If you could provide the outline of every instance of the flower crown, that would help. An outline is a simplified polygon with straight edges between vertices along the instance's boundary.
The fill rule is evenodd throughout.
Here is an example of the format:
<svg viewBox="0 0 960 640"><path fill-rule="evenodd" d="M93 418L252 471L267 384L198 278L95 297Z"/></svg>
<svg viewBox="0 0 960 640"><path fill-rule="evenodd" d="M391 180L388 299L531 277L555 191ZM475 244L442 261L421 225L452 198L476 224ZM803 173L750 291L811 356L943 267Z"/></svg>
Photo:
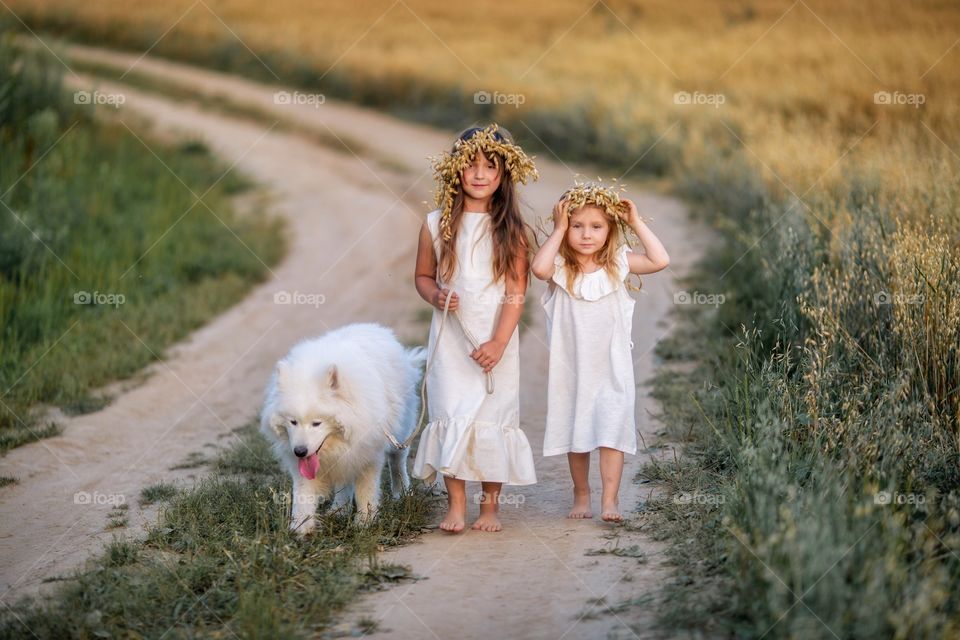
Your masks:
<svg viewBox="0 0 960 640"><path fill-rule="evenodd" d="M636 237L636 233L628 223L627 219L629 208L619 195L626 189L621 185L608 186L603 184L599 178L595 181L581 182L575 178L574 186L564 192L560 199L567 202L566 212L569 213L587 205L597 206L614 219L620 228L622 238L626 244L632 248L634 244L632 238ZM629 290L641 291L642 285L642 279L637 274L631 274L641 285L633 285L628 279L625 284ZM545 235L549 235L543 228L542 223L538 222L540 229Z"/></svg>
<svg viewBox="0 0 960 640"><path fill-rule="evenodd" d="M513 180L526 184L529 179L537 180L539 175L532 158L526 155L521 148L498 131L499 127L494 123L476 132L467 139L458 139L455 143L453 151L430 157L437 186L434 193L435 205L441 210L440 227L444 240L449 240L452 235L450 224L454 197L460 184L461 173L470 165L478 152L483 151L484 155L495 155L500 157Z"/></svg>
<svg viewBox="0 0 960 640"><path fill-rule="evenodd" d="M575 179L575 186L564 192L560 200L567 200L567 213L576 210L586 205L592 205L602 209L617 222L624 239L632 248L633 244L631 238L634 234L633 229L629 226L627 217L629 209L627 203L623 202L620 195L625 189L622 185L607 186L602 183L598 177L597 181L582 182Z"/></svg>

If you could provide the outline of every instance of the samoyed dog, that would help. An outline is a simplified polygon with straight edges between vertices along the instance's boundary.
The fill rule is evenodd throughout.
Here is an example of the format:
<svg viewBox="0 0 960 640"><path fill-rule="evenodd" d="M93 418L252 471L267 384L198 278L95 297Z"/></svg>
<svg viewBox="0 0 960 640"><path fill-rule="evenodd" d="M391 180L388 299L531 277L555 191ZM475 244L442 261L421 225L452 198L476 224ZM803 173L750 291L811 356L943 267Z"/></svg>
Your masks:
<svg viewBox="0 0 960 640"><path fill-rule="evenodd" d="M356 520L363 523L374 516L379 505L381 473L386 459L389 463L391 491L395 497L410 485L406 466L409 448L397 449L385 434L389 432L401 443L413 433L420 408L419 382L426 353L422 347L405 349L391 330L375 323L345 325L316 338L301 340L277 364L266 391L259 428L271 442L274 454L293 479L291 528L302 536L316 529L316 509L321 499L330 500L332 509L344 507L354 498L357 506Z"/></svg>

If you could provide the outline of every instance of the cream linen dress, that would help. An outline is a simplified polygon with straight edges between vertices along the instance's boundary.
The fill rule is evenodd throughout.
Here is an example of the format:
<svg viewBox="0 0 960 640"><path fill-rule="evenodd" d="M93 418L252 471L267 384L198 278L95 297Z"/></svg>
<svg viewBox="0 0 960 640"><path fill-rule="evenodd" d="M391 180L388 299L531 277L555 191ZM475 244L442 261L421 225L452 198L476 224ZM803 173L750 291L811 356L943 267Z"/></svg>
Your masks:
<svg viewBox="0 0 960 640"><path fill-rule="evenodd" d="M628 294L624 280L630 275L627 260L628 246L623 244L618 252L616 283L603 270L577 275L572 293L567 291L565 260L558 254L555 259L555 272L541 301L546 314L549 351L548 409L543 448L543 456L575 452L590 452L600 447L607 447L631 454L636 454L637 442L635 420L635 388L631 337L634 299Z"/></svg>
<svg viewBox="0 0 960 640"><path fill-rule="evenodd" d="M494 393L487 394L483 370L469 355L473 348L452 312L448 314L440 343L434 354L442 311L434 308L427 349L434 359L427 377L428 424L424 427L413 466L413 475L432 484L440 473L465 480L499 482L510 485L525 485L536 483L532 450L519 424L519 339L517 329L512 335L500 361L494 368ZM492 275L492 240L489 215L481 212L464 212L457 240L458 268L451 282L437 282L441 288L448 288L458 294L460 315L465 325L480 343L490 340L495 330L505 287L503 280L495 284ZM439 263L439 210L427 214L427 221Z"/></svg>

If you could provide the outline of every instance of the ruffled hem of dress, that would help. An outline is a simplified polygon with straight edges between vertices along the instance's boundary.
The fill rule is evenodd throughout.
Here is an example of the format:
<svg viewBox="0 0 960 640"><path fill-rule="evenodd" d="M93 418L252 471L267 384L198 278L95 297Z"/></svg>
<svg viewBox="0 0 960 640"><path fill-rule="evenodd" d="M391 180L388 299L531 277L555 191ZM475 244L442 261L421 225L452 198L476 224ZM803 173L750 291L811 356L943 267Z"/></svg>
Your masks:
<svg viewBox="0 0 960 640"><path fill-rule="evenodd" d="M629 270L626 254L629 250L628 245L622 245L618 253L618 266L620 278L617 282L612 281L604 269L589 273L578 274L573 283L572 297L591 301L595 301L617 290L623 285L621 281L627 277ZM555 270L551 280L565 290L567 285L566 262L558 253L554 258Z"/></svg>
<svg viewBox="0 0 960 640"><path fill-rule="evenodd" d="M413 467L412 475L431 484L437 480L437 473L471 481L500 482L509 485L526 485L536 483L532 450L525 434L518 426L505 426L497 423L474 421L468 416L464 417L438 419L429 423L423 429Z"/></svg>
<svg viewBox="0 0 960 640"><path fill-rule="evenodd" d="M637 447L635 446L624 448L622 443L610 443L602 442L592 449L586 450L577 450L571 445L563 447L553 447L549 449L544 449L542 455L545 457L570 453L586 453L595 451L601 447L604 447L621 451L626 454L632 455L636 455Z"/></svg>

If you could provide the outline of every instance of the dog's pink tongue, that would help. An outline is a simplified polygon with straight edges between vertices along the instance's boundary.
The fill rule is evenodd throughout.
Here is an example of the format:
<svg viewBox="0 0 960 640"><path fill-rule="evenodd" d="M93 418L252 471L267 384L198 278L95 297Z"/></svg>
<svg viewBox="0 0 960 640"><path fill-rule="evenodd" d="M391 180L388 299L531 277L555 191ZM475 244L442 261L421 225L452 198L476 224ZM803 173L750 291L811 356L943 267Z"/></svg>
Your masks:
<svg viewBox="0 0 960 640"><path fill-rule="evenodd" d="M304 478L312 480L315 479L319 465L318 455L315 453L299 460L299 472Z"/></svg>

